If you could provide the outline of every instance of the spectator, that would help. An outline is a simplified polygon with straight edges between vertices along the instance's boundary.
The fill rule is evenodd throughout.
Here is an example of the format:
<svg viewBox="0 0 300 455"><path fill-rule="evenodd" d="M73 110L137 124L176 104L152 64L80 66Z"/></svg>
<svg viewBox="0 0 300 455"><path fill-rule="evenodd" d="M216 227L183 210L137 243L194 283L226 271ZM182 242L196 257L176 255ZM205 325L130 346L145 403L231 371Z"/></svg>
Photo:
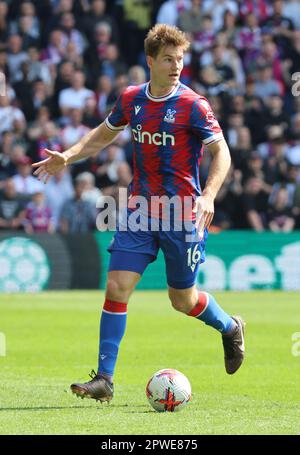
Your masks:
<svg viewBox="0 0 300 455"><path fill-rule="evenodd" d="M257 74L257 79L255 83L254 90L254 95L264 100L271 96L281 96L281 86L272 76L273 70L271 65L267 64L259 67Z"/></svg>
<svg viewBox="0 0 300 455"><path fill-rule="evenodd" d="M17 168L19 161L24 159L24 157L27 158L26 155L26 145L24 142L23 144L18 142L16 137L14 134L14 141L12 145L9 154L10 152L10 158L12 163L14 167L14 170L13 175L17 174Z"/></svg>
<svg viewBox="0 0 300 455"><path fill-rule="evenodd" d="M227 229L239 228L243 227L243 223L241 219L242 208L241 201L243 191L242 182L242 174L240 170L235 170L231 167L223 184L215 200L215 216L212 224L214 228Z"/></svg>
<svg viewBox="0 0 300 455"><path fill-rule="evenodd" d="M8 5L6 1L0 1L0 51L4 51L7 49L7 42L9 34L8 20L7 16L8 12Z"/></svg>
<svg viewBox="0 0 300 455"><path fill-rule="evenodd" d="M272 185L270 203L274 204L275 192L283 185L287 188L289 205L295 211L296 227L300 227L300 212L298 200L300 153L300 97L294 96L300 89L295 73L300 73L300 1L260 0L238 2L234 0L135 0L117 1L95 0L0 1L0 189L9 177L20 179L20 161L43 158L43 149L61 150L81 135L83 130L96 127L104 120L118 97L127 85L138 85L146 82L149 75L146 59L138 55L143 46L143 39L151 21L177 24L187 32L191 40L191 50L185 56L181 82L191 86L201 95L206 95L219 119L231 150L233 166L230 176L235 187L242 186L243 192L234 203L231 184L227 181L216 204L215 229L254 227L260 229L249 207L256 206L264 229L270 227L261 209ZM116 196L120 185L127 185L131 177L133 147L130 140L131 132L128 128L121 132L116 141L108 151L72 166L72 178L83 172L90 172L106 194ZM50 192L47 197L57 229L61 205L74 194L70 174L65 174L60 178L52 180L42 189ZM200 168L203 185L207 176L208 154L204 154ZM233 210L235 204L244 215L244 219Z"/></svg>
<svg viewBox="0 0 300 455"><path fill-rule="evenodd" d="M220 31L224 36L229 45L234 45L235 41L236 42L238 30L237 25L237 16L233 14L230 10L226 10L224 13L223 20L223 25ZM213 33L213 29L212 27L212 31Z"/></svg>
<svg viewBox="0 0 300 455"><path fill-rule="evenodd" d="M146 82L146 73L143 67L138 65L135 65L131 67L128 72L129 82L130 85L138 85L142 84Z"/></svg>
<svg viewBox="0 0 300 455"><path fill-rule="evenodd" d="M198 54L200 54L206 50L210 49L214 42L215 38L215 34L213 30L213 25L211 16L207 15L203 15L201 23L201 27L194 33L192 43L192 49Z"/></svg>
<svg viewBox="0 0 300 455"><path fill-rule="evenodd" d="M283 17L289 18L293 23L296 28L296 29L300 30L300 26L299 5L299 0L286 0L282 5L282 13Z"/></svg>
<svg viewBox="0 0 300 455"><path fill-rule="evenodd" d="M87 127L92 129L98 126L100 121L99 122L99 117L97 114L97 104L96 97L94 96L90 96L92 97L87 98L84 109L82 123Z"/></svg>
<svg viewBox="0 0 300 455"><path fill-rule="evenodd" d="M290 121L290 127L289 136L292 140L296 141L300 141L300 111L293 116L292 117Z"/></svg>
<svg viewBox="0 0 300 455"><path fill-rule="evenodd" d="M86 47L86 42L82 34L75 27L75 22L73 14L69 12L65 12L67 13L62 14L60 21L60 27L63 32L63 44L66 49L68 44L68 43L72 42L76 49L77 54L82 55Z"/></svg>
<svg viewBox="0 0 300 455"><path fill-rule="evenodd" d="M263 42L261 46L260 53L257 58L257 65L260 66L266 65L272 66L272 78L280 83L281 89L281 93L283 94L285 90L284 82L283 77L283 67L279 55L278 49L276 45L273 41L266 41L268 42Z"/></svg>
<svg viewBox="0 0 300 455"><path fill-rule="evenodd" d="M170 25L175 25L178 23L178 19L180 14L181 13L189 8L191 4L190 0L166 0L161 6L157 14L156 23L162 23Z"/></svg>
<svg viewBox="0 0 300 455"><path fill-rule="evenodd" d="M229 115L227 119L226 126L225 131L226 129L226 134L229 146L234 150L236 148L240 145L240 141L239 132L243 128L244 122L244 117L241 113L235 112ZM247 138L249 143L251 144L251 135L249 129L248 129L247 133L246 133L248 137Z"/></svg>
<svg viewBox="0 0 300 455"><path fill-rule="evenodd" d="M90 71L90 75L91 79L97 79L101 73L100 69L103 61L106 58L108 45L112 43L112 30L110 25L106 22L97 23L94 29L94 36L90 46L86 51L85 56L85 60L89 67Z"/></svg>
<svg viewBox="0 0 300 455"><path fill-rule="evenodd" d="M300 29L294 31L292 39L292 44L287 50L285 54L285 62L284 60L283 65L285 72L286 84L290 87L292 80L292 75L297 72L299 72L300 64Z"/></svg>
<svg viewBox="0 0 300 455"><path fill-rule="evenodd" d="M247 159L247 165L244 175L244 179L246 180L251 177L255 177L258 179L262 182L261 187L263 191L267 194L271 193L272 186L267 183L267 181L264 169L264 163L261 157L258 153L257 151L253 150L249 155Z"/></svg>
<svg viewBox="0 0 300 455"><path fill-rule="evenodd" d="M245 96L247 106L246 108L245 123L248 127L251 133L251 138L254 145L258 144L266 140L266 133L264 128L262 128L262 125L265 125L265 117L266 113L265 110L265 106L261 98L254 95L255 84L248 81L246 88L246 98ZM251 87L251 90L248 88Z"/></svg>
<svg viewBox="0 0 300 455"><path fill-rule="evenodd" d="M90 201L84 199L83 196L86 186L85 182L80 181L75 181L75 197L65 203L62 209L60 217L60 229L62 233L86 233L95 229L96 217L96 209Z"/></svg>
<svg viewBox="0 0 300 455"><path fill-rule="evenodd" d="M4 131L2 134L2 142L0 148L0 189L5 183L6 179L10 177L15 174L16 170L14 165L11 159L11 150L14 140L14 136L12 132L8 131Z"/></svg>
<svg viewBox="0 0 300 455"><path fill-rule="evenodd" d="M180 29L194 36L202 29L203 11L201 7L202 5L202 0L191 0L191 5L189 9L184 9L180 12L177 20L177 24Z"/></svg>
<svg viewBox="0 0 300 455"><path fill-rule="evenodd" d="M32 170L31 167L32 161L29 157L25 156L19 158L16 163L17 165L17 174L12 177L17 192L29 197L34 193L38 191L43 191L43 184L36 178L31 175Z"/></svg>
<svg viewBox="0 0 300 455"><path fill-rule="evenodd" d="M265 100L265 104L267 108L265 118L266 124L269 128L274 125L280 125L282 133L284 136L287 132L289 123L289 117L284 110L283 100L280 96L276 95L272 95Z"/></svg>
<svg viewBox="0 0 300 455"><path fill-rule="evenodd" d="M10 82L13 83L18 81L22 79L22 73L21 66L22 62L27 61L28 57L27 53L22 50L23 44L21 36L17 34L14 34L9 37L8 44L8 63L10 78Z"/></svg>
<svg viewBox="0 0 300 455"><path fill-rule="evenodd" d="M257 17L252 13L250 13L245 16L244 22L245 21L244 25L236 34L235 44L241 55L245 64L246 68L251 68L252 63L257 57L259 53L260 48L262 39L262 32L259 26Z"/></svg>
<svg viewBox="0 0 300 455"><path fill-rule="evenodd" d="M267 221L266 216L268 204L268 194L264 190L264 184L263 180L254 176L248 178L245 184L245 187L243 199L243 204L246 220L246 224L247 228L253 229L257 232L263 232L267 226Z"/></svg>
<svg viewBox="0 0 300 455"><path fill-rule="evenodd" d="M273 7L274 13L262 24L264 29L266 29L270 31L274 37L275 41L279 47L284 55L291 44L291 39L293 35L294 28L295 28L292 20L282 15L282 10L283 4L282 0L273 0Z"/></svg>
<svg viewBox="0 0 300 455"><path fill-rule="evenodd" d="M71 199L74 195L74 191L71 178L69 172L63 171L50 179L45 188L46 201L52 215L52 220L55 230L59 230L59 219L62 212L62 208L66 202Z"/></svg>
<svg viewBox="0 0 300 455"><path fill-rule="evenodd" d="M119 41L119 35L117 26L115 21L112 16L105 13L106 7L106 0L92 0L91 4L91 8L88 14L87 13L81 22L82 24L82 30L87 37L89 42L92 42L93 38L93 32L97 23L104 22L109 24L111 30L112 38L113 42L118 43Z"/></svg>
<svg viewBox="0 0 300 455"><path fill-rule="evenodd" d="M32 99L32 83L28 79L29 69L29 65L27 61L23 61L21 67L22 77L18 81L14 83L13 87L15 91L16 95L20 100L19 106L25 116L29 121L33 120L34 116L34 111Z"/></svg>
<svg viewBox="0 0 300 455"><path fill-rule="evenodd" d="M37 79L39 79L49 86L52 86L53 82L51 72L48 66L44 63L39 60L40 54L38 47L34 46L30 46L28 49L28 63L29 69L28 76L28 80L32 82Z"/></svg>
<svg viewBox="0 0 300 455"><path fill-rule="evenodd" d="M60 29L56 29L51 32L48 46L44 49L41 55L41 59L45 64L53 66L59 64L66 56L66 42L63 33Z"/></svg>
<svg viewBox="0 0 300 455"><path fill-rule="evenodd" d="M35 30L35 22L36 18L32 16L26 15L19 17L18 26L18 32L22 38L23 45L23 49L27 50L30 46L38 46L39 44L39 30Z"/></svg>
<svg viewBox="0 0 300 455"><path fill-rule="evenodd" d="M300 228L300 183L297 183L294 190L292 204L292 214L295 219L296 223L295 228L298 229Z"/></svg>
<svg viewBox="0 0 300 455"><path fill-rule="evenodd" d="M106 51L106 55L102 62L101 69L101 74L108 76L113 81L119 74L123 74L127 72L127 68L126 66L120 57L118 47L114 44L110 43L107 47Z"/></svg>
<svg viewBox="0 0 300 455"><path fill-rule="evenodd" d="M20 4L18 15L18 20L11 22L10 27L10 34L20 33L23 37L23 33L28 33L28 36L35 42L39 40L40 34L40 27L39 20L36 13L35 6L31 1L25 1ZM22 25L22 21L23 23L25 18L25 24ZM26 49L29 47L25 45L24 48Z"/></svg>
<svg viewBox="0 0 300 455"><path fill-rule="evenodd" d="M152 1L148 0L126 0L123 4L123 32L126 39L123 44L124 44L123 50L127 65L131 66L137 62L139 57L143 50L144 46L144 40L151 25L151 20L153 8Z"/></svg>
<svg viewBox="0 0 300 455"><path fill-rule="evenodd" d="M88 201L96 208L103 196L102 192L95 186L95 177L92 173L88 172L83 172L79 174L78 174L75 180L76 182L84 184L84 189L82 195L82 199Z"/></svg>
<svg viewBox="0 0 300 455"><path fill-rule="evenodd" d="M59 136L59 131L57 127L54 122L50 121L46 121L40 128L40 134L37 138L34 144L36 151L36 159L41 160L46 158L45 149L55 150L60 151L63 149L61 140Z"/></svg>
<svg viewBox="0 0 300 455"><path fill-rule="evenodd" d="M296 166L294 167L300 166L300 145L299 143L295 144L295 145L287 147L285 151L285 156L288 162L293 166Z"/></svg>
<svg viewBox="0 0 300 455"><path fill-rule="evenodd" d="M42 133L44 125L49 121L50 121L50 112L48 107L42 105L41 107L37 109L37 111L35 121L30 123L27 132L28 137L30 140L34 140L38 138Z"/></svg>
<svg viewBox="0 0 300 455"><path fill-rule="evenodd" d="M70 40L67 44L66 47L66 52L68 59L69 62L73 63L76 68L82 68L83 66L83 59L82 55L77 52L76 46L74 42Z"/></svg>
<svg viewBox="0 0 300 455"><path fill-rule="evenodd" d="M269 1L267 0L244 0L244 1L240 3L240 16L242 20L251 12L254 16L258 18L258 22L260 23L265 20L270 16L273 11Z"/></svg>
<svg viewBox="0 0 300 455"><path fill-rule="evenodd" d="M111 195L117 198L118 194L118 189L120 186L127 187L130 182L132 177L131 172L129 166L122 158L122 149L114 144L110 144L106 150L107 154L106 159L103 164L99 166L96 172L97 178L97 185L102 191L104 195Z"/></svg>
<svg viewBox="0 0 300 455"><path fill-rule="evenodd" d="M226 92L233 93L234 89L237 85L235 78L234 72L230 64L226 62L226 54L229 51L221 44L216 43L212 47L210 55L206 54L202 55L201 60L201 65L204 66L207 61L210 61L210 66L215 76L213 79L214 83L214 94L218 94Z"/></svg>
<svg viewBox="0 0 300 455"><path fill-rule="evenodd" d="M76 71L72 78L72 84L70 88L67 88L61 91L59 95L59 105L61 112L63 116L68 116L72 109L83 109L85 105L87 98L94 96L93 92L84 86L85 82L85 77L82 71Z"/></svg>
<svg viewBox="0 0 300 455"><path fill-rule="evenodd" d="M64 149L66 149L70 147L81 139L85 135L89 132L90 129L82 123L83 113L83 109L71 109L70 114L70 123L64 127L61 131L60 136L62 144Z"/></svg>
<svg viewBox="0 0 300 455"><path fill-rule="evenodd" d="M2 95L4 96L0 96L0 135L4 131L19 131L24 132L26 126L26 122L25 117L22 111L18 108L10 105L10 101L7 95Z"/></svg>
<svg viewBox="0 0 300 455"><path fill-rule="evenodd" d="M61 91L70 87L72 83L72 79L76 68L75 63L70 61L66 60L61 62L57 69L57 72L54 84L54 93L53 100L54 108L53 113L55 118L58 118L60 113L58 104L59 100L59 95Z"/></svg>
<svg viewBox="0 0 300 455"><path fill-rule="evenodd" d="M235 146L232 147L232 160L236 169L242 171L243 175L247 172L247 162L253 149L253 146L251 140L251 136L249 128L245 126L240 126L242 127L237 128L237 133ZM241 114L236 114L239 115Z"/></svg>
<svg viewBox="0 0 300 455"><path fill-rule="evenodd" d="M52 91L52 87L47 86L44 81L40 79L37 79L33 82L32 87L32 100L34 112L34 118L39 108L43 106L47 106L51 112L52 110L53 112Z"/></svg>
<svg viewBox="0 0 300 455"><path fill-rule="evenodd" d="M288 193L286 187L282 187L277 191L274 202L269 208L268 213L268 225L270 230L274 232L288 232L292 231L295 225L295 220L293 216L291 207L289 207L288 200Z"/></svg>
<svg viewBox="0 0 300 455"><path fill-rule="evenodd" d="M54 226L51 219L51 213L50 208L46 205L44 192L43 194L42 190L37 192L33 193L31 203L30 201L26 207L24 219L24 226L26 234L31 234L35 232L41 232L54 233Z"/></svg>
<svg viewBox="0 0 300 455"><path fill-rule="evenodd" d="M10 178L5 181L4 189L0 193L0 229L23 229L23 221L25 212L24 210L25 204L25 200L23 196L18 194L14 183L13 179Z"/></svg>
<svg viewBox="0 0 300 455"><path fill-rule="evenodd" d="M238 6L236 1L230 0L206 0L205 5L204 11L212 16L213 20L213 25L215 33L216 32L221 29L223 22L224 13L229 10L233 15L238 16Z"/></svg>
<svg viewBox="0 0 300 455"><path fill-rule="evenodd" d="M5 50L1 50L1 46L0 48L0 70L2 74L2 78L4 76L6 80L9 80L9 73L8 60L8 56L6 51Z"/></svg>
<svg viewBox="0 0 300 455"><path fill-rule="evenodd" d="M273 185L276 182L284 182L287 169L287 162L285 158L286 151L287 145L281 133L281 128L277 126L270 126L268 129L268 142L259 144L257 149L260 155L264 160L264 165L266 178L266 182Z"/></svg>

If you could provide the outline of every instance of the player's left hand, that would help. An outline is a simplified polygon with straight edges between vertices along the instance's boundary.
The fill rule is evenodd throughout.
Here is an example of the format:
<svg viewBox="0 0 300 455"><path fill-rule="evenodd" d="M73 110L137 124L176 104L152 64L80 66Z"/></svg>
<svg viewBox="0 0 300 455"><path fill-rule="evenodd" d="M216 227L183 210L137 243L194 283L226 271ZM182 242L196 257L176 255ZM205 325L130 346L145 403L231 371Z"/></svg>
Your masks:
<svg viewBox="0 0 300 455"><path fill-rule="evenodd" d="M198 197L195 204L194 210L196 214L196 223L195 223L199 233L203 233L205 229L208 229L213 219L214 215L214 200L211 196L207 194L208 195L203 195Z"/></svg>

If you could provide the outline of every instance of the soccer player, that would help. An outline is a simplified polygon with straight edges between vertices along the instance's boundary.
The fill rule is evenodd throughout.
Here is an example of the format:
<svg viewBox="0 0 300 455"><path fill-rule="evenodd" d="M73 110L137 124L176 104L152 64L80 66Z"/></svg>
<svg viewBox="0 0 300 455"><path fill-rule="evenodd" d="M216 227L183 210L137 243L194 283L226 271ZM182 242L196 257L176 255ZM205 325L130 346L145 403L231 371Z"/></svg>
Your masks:
<svg viewBox="0 0 300 455"><path fill-rule="evenodd" d="M95 154L112 142L121 130L130 124L134 149L134 173L128 200L127 218L134 212L132 201L135 196L143 197L148 201L158 196L176 197L182 200L192 198L191 211L186 214L191 224L191 230L183 222L186 212L182 217L183 229L164 229L161 210L147 212L147 222L155 216L159 218L159 228L155 230L148 229L118 229L109 248L111 255L107 280L104 307L101 315L99 357L98 369L89 382L71 384L71 391L77 395L102 401L111 401L114 392L113 378L120 343L125 331L128 300L148 264L155 260L159 249L162 249L165 258L169 297L175 309L199 320L221 332L224 351L225 367L228 374L235 373L244 360L244 321L238 316L229 316L218 304L211 294L198 290L195 284L199 265L204 261L204 251L207 232L214 214L214 200L230 167L230 154L221 129L207 100L184 85L179 80L183 65L184 52L188 49L189 43L184 33L174 26L157 24L149 31L145 41L145 51L150 73L150 82L137 86L129 86L120 96L111 112L102 124L90 132L77 143L63 153L46 150L48 158L33 165L36 169L34 173L41 180L45 181L69 164ZM199 166L204 146L213 155L205 187L201 190L199 179Z"/></svg>

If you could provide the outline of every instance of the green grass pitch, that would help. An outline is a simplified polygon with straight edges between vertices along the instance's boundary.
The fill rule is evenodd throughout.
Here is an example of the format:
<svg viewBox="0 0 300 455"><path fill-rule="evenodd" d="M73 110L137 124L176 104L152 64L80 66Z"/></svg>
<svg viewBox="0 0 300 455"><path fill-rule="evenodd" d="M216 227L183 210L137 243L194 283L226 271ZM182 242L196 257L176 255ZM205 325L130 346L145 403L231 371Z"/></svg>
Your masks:
<svg viewBox="0 0 300 455"><path fill-rule="evenodd" d="M214 434L300 434L299 382L300 356L292 355L292 335L300 330L300 293L277 292L221 293L214 294L225 310L232 314L241 314L246 321L246 359L240 370L231 377L224 372L223 353L220 334L198 321L174 311L168 301L166 292L135 292L129 305L127 331L121 347L115 379L115 396L110 405L97 403L93 400L79 400L69 392L69 383L88 380L88 373L97 363L99 316L103 301L103 292L47 292L39 294L0 295L0 330L6 337L6 356L0 356L0 434L116 434L191 435ZM155 413L148 403L145 394L145 386L151 374L162 368L174 368L183 372L191 382L193 394L191 403L179 413ZM294 354L300 352L294 345Z"/></svg>

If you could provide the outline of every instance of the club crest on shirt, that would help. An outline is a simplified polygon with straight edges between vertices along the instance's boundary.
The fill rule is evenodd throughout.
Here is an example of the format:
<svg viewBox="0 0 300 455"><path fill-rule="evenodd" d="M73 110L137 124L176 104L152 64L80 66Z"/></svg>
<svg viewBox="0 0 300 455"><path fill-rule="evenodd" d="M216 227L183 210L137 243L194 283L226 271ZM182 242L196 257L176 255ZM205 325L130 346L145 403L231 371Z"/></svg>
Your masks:
<svg viewBox="0 0 300 455"><path fill-rule="evenodd" d="M164 122L165 121L169 123L174 123L175 121L175 117L174 115L176 114L176 110L168 109L166 114L164 118Z"/></svg>

